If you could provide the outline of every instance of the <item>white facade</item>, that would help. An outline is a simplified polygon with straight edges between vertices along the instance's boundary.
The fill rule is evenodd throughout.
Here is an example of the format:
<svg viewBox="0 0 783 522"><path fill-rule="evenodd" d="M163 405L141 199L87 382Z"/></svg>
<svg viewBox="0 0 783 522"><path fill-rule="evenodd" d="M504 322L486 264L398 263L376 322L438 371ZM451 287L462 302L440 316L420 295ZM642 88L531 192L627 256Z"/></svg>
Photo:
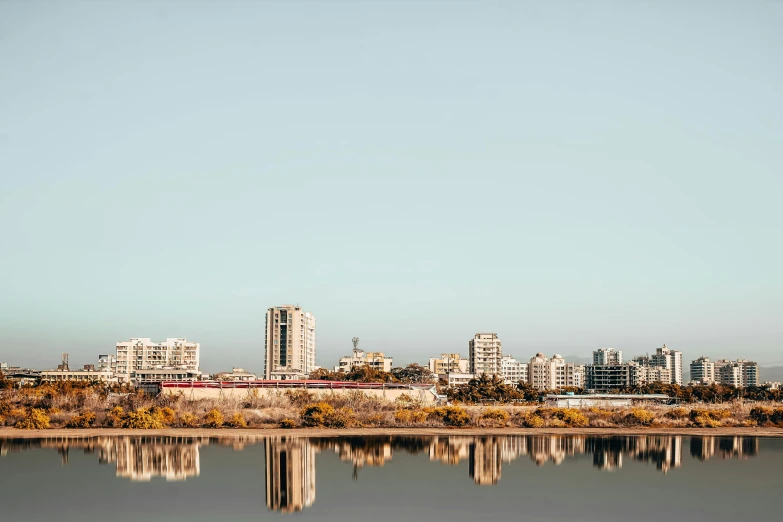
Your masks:
<svg viewBox="0 0 783 522"><path fill-rule="evenodd" d="M467 384L468 382L476 377L474 374L468 373L462 373L452 372L448 374L448 386L454 386Z"/></svg>
<svg viewBox="0 0 783 522"><path fill-rule="evenodd" d="M682 352L680 351L669 349L664 343L663 347L656 349L656 353L650 357L651 365L666 368L671 371L671 384L683 385L683 373Z"/></svg>
<svg viewBox="0 0 783 522"><path fill-rule="evenodd" d="M220 381L253 381L257 380L257 376L253 373L247 372L242 368L232 368L232 372L220 372L214 375L214 379Z"/></svg>
<svg viewBox="0 0 783 522"><path fill-rule="evenodd" d="M527 368L528 376L528 382L535 388L541 390L555 390L567 387L572 387L583 388L585 385L585 369L583 365L572 363L567 363L560 354L556 354L550 359L546 357L543 353L539 352L530 360Z"/></svg>
<svg viewBox="0 0 783 522"><path fill-rule="evenodd" d="M116 373L120 382L130 382L136 371L145 370L166 369L187 370L198 373L200 361L200 343L190 342L183 338L168 338L163 342L154 342L149 338L133 338L129 341L118 342L116 346Z"/></svg>
<svg viewBox="0 0 783 522"><path fill-rule="evenodd" d="M702 356L690 363L690 381L696 384L707 385L712 384L716 382L716 372L715 363L710 361L710 359Z"/></svg>
<svg viewBox="0 0 783 522"><path fill-rule="evenodd" d="M264 373L265 379L304 379L316 368L315 359L316 355L315 318L310 312L303 311L300 307L291 305L285 305L277 307L269 308L266 315L265 342L265 362Z"/></svg>
<svg viewBox="0 0 783 522"><path fill-rule="evenodd" d="M478 333L469 342L469 372L477 376L483 374L500 376L502 372L502 349L501 342L496 333Z"/></svg>
<svg viewBox="0 0 783 522"><path fill-rule="evenodd" d="M510 355L504 355L501 360L501 366L502 378L506 384L515 384L521 381L524 382L528 382L528 364L518 361Z"/></svg>
<svg viewBox="0 0 783 522"><path fill-rule="evenodd" d="M716 381L722 384L734 386L740 388L760 385L759 367L757 363L743 359L739 359L736 361L730 361L725 359L721 359L715 362Z"/></svg>
<svg viewBox="0 0 783 522"><path fill-rule="evenodd" d="M117 383L117 378L113 372L108 370L90 370L84 369L82 370L53 370L40 372L41 381L48 382L66 381L89 382L94 382L98 381L108 383Z"/></svg>
<svg viewBox="0 0 783 522"><path fill-rule="evenodd" d="M618 365L623 363L622 350L616 350L613 348L602 348L597 350L593 351L593 364L610 365Z"/></svg>

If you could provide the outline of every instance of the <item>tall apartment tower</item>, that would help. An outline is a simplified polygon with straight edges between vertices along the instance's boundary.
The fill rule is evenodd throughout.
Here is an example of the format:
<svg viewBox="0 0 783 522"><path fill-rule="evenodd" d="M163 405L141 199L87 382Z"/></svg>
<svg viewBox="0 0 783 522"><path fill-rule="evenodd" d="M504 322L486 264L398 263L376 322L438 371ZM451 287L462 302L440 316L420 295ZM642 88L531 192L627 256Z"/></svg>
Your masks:
<svg viewBox="0 0 783 522"><path fill-rule="evenodd" d="M266 487L266 499L267 507L271 510L286 513L298 512L313 505L315 498L315 449L308 439L282 438L266 438L265 443Z"/></svg>
<svg viewBox="0 0 783 522"><path fill-rule="evenodd" d="M478 333L469 342L469 361L470 373L477 376L482 374L502 376L502 351L501 342L496 333Z"/></svg>
<svg viewBox="0 0 783 522"><path fill-rule="evenodd" d="M668 369L671 373L671 384L683 385L683 373L682 352L670 349L664 344L662 348L657 348L655 354L650 356L650 361L651 365Z"/></svg>
<svg viewBox="0 0 783 522"><path fill-rule="evenodd" d="M716 365L709 358L702 356L690 363L690 378L692 382L704 385L709 385L716 382Z"/></svg>
<svg viewBox="0 0 783 522"><path fill-rule="evenodd" d="M623 363L622 350L616 350L613 348L602 348L597 350L593 351L593 364L598 364L605 365L609 364L618 365Z"/></svg>
<svg viewBox="0 0 783 522"><path fill-rule="evenodd" d="M315 356L316 350L315 333L316 321L312 313L303 311L299 306L285 305L277 307L269 308L266 315L265 342L265 358L264 375L266 380L305 379L315 368Z"/></svg>

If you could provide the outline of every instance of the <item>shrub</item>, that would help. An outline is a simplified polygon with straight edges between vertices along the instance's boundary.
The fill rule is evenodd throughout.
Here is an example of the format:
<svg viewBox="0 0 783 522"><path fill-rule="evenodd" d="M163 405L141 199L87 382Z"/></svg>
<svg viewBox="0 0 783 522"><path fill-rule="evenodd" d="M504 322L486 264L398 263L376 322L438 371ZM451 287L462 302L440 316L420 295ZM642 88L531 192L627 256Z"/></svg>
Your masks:
<svg viewBox="0 0 783 522"><path fill-rule="evenodd" d="M222 426L224 422L224 419L222 414L218 409L214 408L206 413L204 420L204 427L211 428L218 428Z"/></svg>
<svg viewBox="0 0 783 522"><path fill-rule="evenodd" d="M330 428L345 428L354 426L359 424L355 413L351 408L344 407L336 409L332 414L327 416L325 425Z"/></svg>
<svg viewBox="0 0 783 522"><path fill-rule="evenodd" d="M520 420L521 425L526 428L543 428L545 423L543 418L538 415L534 413L528 413L523 416Z"/></svg>
<svg viewBox="0 0 783 522"><path fill-rule="evenodd" d="M731 416L731 411L724 409L711 410L703 409L692 409L689 415L692 422L699 427L718 427L721 425L720 421Z"/></svg>
<svg viewBox="0 0 783 522"><path fill-rule="evenodd" d="M717 420L713 419L707 415L700 414L695 416L691 415L691 419L694 425L698 427L716 428L721 426L721 422Z"/></svg>
<svg viewBox="0 0 783 522"><path fill-rule="evenodd" d="M665 417L669 419L674 419L676 420L688 418L689 414L687 410L681 407L679 408L675 408L670 410L666 412Z"/></svg>
<svg viewBox="0 0 783 522"><path fill-rule="evenodd" d="M433 413L443 421L445 425L449 426L460 427L468 425L470 422L470 417L465 409L457 406L446 406L433 409Z"/></svg>
<svg viewBox="0 0 783 522"><path fill-rule="evenodd" d="M583 413L576 409L570 408L558 408L553 414L554 418L562 421L566 425L572 427L584 427L589 424L589 420Z"/></svg>
<svg viewBox="0 0 783 522"><path fill-rule="evenodd" d="M194 414L187 412L180 414L179 420L179 424L184 427L197 427L197 418Z"/></svg>
<svg viewBox="0 0 783 522"><path fill-rule="evenodd" d="M484 410L480 419L488 421L495 422L503 426L508 422L509 416L508 412L504 410L496 408L489 408Z"/></svg>
<svg viewBox="0 0 783 522"><path fill-rule="evenodd" d="M176 419L176 415L173 409L169 407L163 407L160 411L162 418L163 424L170 425L174 423Z"/></svg>
<svg viewBox="0 0 783 522"><path fill-rule="evenodd" d="M23 419L18 422L15 427L19 429L48 429L50 426L50 419L43 409L32 408Z"/></svg>
<svg viewBox="0 0 783 522"><path fill-rule="evenodd" d="M113 407L108 413L106 419L106 424L111 427L122 427L124 415L124 411L122 407L118 406Z"/></svg>
<svg viewBox="0 0 783 522"><path fill-rule="evenodd" d="M760 426L770 422L775 410L771 408L762 406L758 406L751 409L749 413L750 419Z"/></svg>
<svg viewBox="0 0 783 522"><path fill-rule="evenodd" d="M91 427L94 425L96 418L96 414L89 410L84 410L82 413L72 418L67 422L66 427L69 428L86 428Z"/></svg>
<svg viewBox="0 0 783 522"><path fill-rule="evenodd" d="M431 412L426 410L410 409L401 409L395 411L394 416L395 421L405 424L409 424L413 423L416 424L425 422L428 416Z"/></svg>
<svg viewBox="0 0 783 522"><path fill-rule="evenodd" d="M128 412L122 417L122 427L132 429L161 429L164 427L163 420L163 415L160 409L152 408L140 408L136 410Z"/></svg>
<svg viewBox="0 0 783 522"><path fill-rule="evenodd" d="M6 416L10 413L12 409L10 404L6 401L0 400L0 417L2 417Z"/></svg>
<svg viewBox="0 0 783 522"><path fill-rule="evenodd" d="M236 428L247 428L247 423L244 417L241 413L236 413L231 416L231 418L225 423L229 426Z"/></svg>
<svg viewBox="0 0 783 522"><path fill-rule="evenodd" d="M334 414L334 408L329 404L325 402L318 402L303 407L301 411L301 417L304 426L311 427L316 427L325 426L329 416Z"/></svg>
<svg viewBox="0 0 783 522"><path fill-rule="evenodd" d="M656 418L655 414L648 410L640 408L632 408L630 412L624 417L624 423L632 425L651 426Z"/></svg>
<svg viewBox="0 0 783 522"><path fill-rule="evenodd" d="M292 429L296 427L296 422L293 420L289 418L285 418L279 421L279 427L285 429Z"/></svg>

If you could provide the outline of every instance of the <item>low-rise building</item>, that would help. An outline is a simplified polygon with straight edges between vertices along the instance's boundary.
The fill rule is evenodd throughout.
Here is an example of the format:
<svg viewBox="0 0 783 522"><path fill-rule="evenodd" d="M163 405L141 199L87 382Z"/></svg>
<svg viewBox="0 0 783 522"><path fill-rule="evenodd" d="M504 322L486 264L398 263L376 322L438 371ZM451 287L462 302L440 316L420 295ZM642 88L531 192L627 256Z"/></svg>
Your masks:
<svg viewBox="0 0 783 522"><path fill-rule="evenodd" d="M448 386L454 386L463 385L468 383L475 378L475 375L470 373L462 373L450 372L447 377Z"/></svg>
<svg viewBox="0 0 783 522"><path fill-rule="evenodd" d="M458 353L444 353L438 358L430 358L428 364L429 369L432 373L437 375L441 378L445 378L446 375L453 372L460 373L467 373L469 368L469 360L466 358L462 358Z"/></svg>
<svg viewBox="0 0 783 522"><path fill-rule="evenodd" d="M96 382L115 383L118 381L117 376L113 372L106 370L96 370L94 365L86 365L83 369L76 370L62 369L44 371L40 372L40 379L44 382L72 381L83 382Z"/></svg>
<svg viewBox="0 0 783 522"><path fill-rule="evenodd" d="M214 380L221 381L253 381L257 380L256 374L251 373L247 372L242 368L232 368L232 372L220 372L214 375Z"/></svg>
<svg viewBox="0 0 783 522"><path fill-rule="evenodd" d="M393 358L387 356L382 352L366 352L358 347L358 338L354 338L354 347L352 355L339 358L338 365L334 367L334 372L341 372L345 373L350 372L352 368L358 367L367 366L379 371L390 372L393 365Z"/></svg>

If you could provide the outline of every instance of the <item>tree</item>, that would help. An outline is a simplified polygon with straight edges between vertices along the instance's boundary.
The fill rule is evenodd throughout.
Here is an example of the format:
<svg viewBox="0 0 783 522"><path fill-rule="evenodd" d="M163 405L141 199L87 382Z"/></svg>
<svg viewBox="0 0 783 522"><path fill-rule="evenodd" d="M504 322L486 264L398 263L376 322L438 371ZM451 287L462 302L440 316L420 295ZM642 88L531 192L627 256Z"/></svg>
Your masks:
<svg viewBox="0 0 783 522"><path fill-rule="evenodd" d="M324 368L320 368L310 373L308 378L312 380L325 380L330 381L337 380L341 380L335 373L328 370Z"/></svg>
<svg viewBox="0 0 783 522"><path fill-rule="evenodd" d="M496 375L489 376L484 373L478 377L470 380L467 384L451 387L446 390L449 399L467 403L499 402L504 403L524 399L524 395L512 386L505 384L501 378Z"/></svg>
<svg viewBox="0 0 783 522"><path fill-rule="evenodd" d="M405 367L397 367L392 369L391 373L399 382L406 383L428 383L433 382L433 378L434 374L427 368L413 362Z"/></svg>

